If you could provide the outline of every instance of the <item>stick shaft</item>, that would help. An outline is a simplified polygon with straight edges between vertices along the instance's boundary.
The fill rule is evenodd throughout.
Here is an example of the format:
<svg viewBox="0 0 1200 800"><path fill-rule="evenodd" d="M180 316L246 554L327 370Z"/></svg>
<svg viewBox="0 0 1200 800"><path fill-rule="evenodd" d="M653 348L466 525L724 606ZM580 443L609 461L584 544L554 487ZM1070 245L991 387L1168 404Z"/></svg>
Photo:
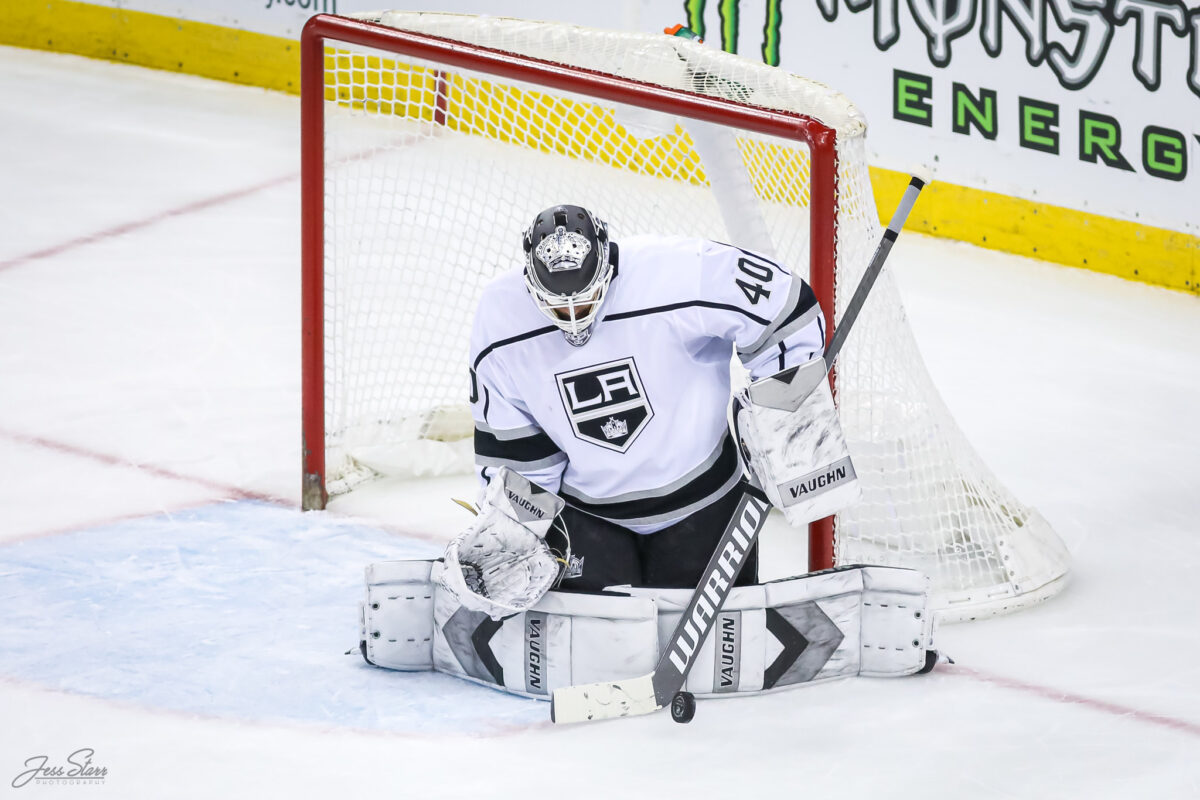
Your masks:
<svg viewBox="0 0 1200 800"><path fill-rule="evenodd" d="M656 667L653 677L653 685L657 706L665 707L682 687L699 651L712 628L766 520L770 505L754 491L747 491L741 499L712 555L699 584L670 637Z"/></svg>
<svg viewBox="0 0 1200 800"><path fill-rule="evenodd" d="M832 369L833 363L850 332L891 250L892 246L925 184L923 180L913 176L876 249L869 265L864 273L852 298L836 329L824 356L827 369Z"/></svg>

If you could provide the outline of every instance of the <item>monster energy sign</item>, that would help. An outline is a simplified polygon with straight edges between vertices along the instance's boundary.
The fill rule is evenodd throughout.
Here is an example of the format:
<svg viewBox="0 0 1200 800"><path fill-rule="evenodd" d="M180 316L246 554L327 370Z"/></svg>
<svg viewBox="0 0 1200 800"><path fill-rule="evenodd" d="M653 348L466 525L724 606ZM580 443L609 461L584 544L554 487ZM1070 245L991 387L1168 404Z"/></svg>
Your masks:
<svg viewBox="0 0 1200 800"><path fill-rule="evenodd" d="M780 62L780 52L782 17L781 8L782 0L762 0L765 4L765 18L762 34L761 55L763 62L777 67ZM737 53L741 22L740 5L738 0L719 0L713 4L717 7L720 23L720 45L725 52ZM705 9L708 4L705 0L684 0L684 9L687 20L687 26L703 38L709 38L704 16Z"/></svg>
<svg viewBox="0 0 1200 800"><path fill-rule="evenodd" d="M837 23L842 4L851 14L871 10L871 34L875 50L885 52L915 31L924 39L923 49L930 66L940 71L890 69L891 118L900 122L943 130L952 135L1002 141L1033 151L1171 181L1183 181L1189 173L1188 153L1200 139L1200 125L1185 130L1153 119L1121 120L1107 112L1132 113L1127 104L1091 100L1074 104L1013 92L955 73L956 51L977 47L993 59L1016 50L1030 67L1048 72L1060 86L1073 93L1094 85L1107 57L1110 76L1126 71L1150 94L1167 84L1177 93L1161 107L1178 115L1178 90L1200 103L1200 7L1189 7L1184 0L809 0L809 8L789 12L795 32L784 30L780 0L684 0L689 28L705 35L705 9L718 11L719 36L722 49L737 53L742 15L751 9L763 19L761 54L764 62L778 65L785 34L806 39L789 44L801 58L810 54L814 33L799 17L814 7L827 23ZM1111 77L1095 93L1115 101L1126 93L1111 88ZM1112 52L1133 51L1133 60L1113 65ZM1012 70L988 72L994 81L1012 80ZM1000 111L1001 100L1016 110ZM1142 101L1142 115L1153 114ZM1200 112L1186 118L1200 119Z"/></svg>
<svg viewBox="0 0 1200 800"><path fill-rule="evenodd" d="M1163 54L1167 48L1185 48L1190 55L1186 81L1190 90L1200 98L1200 8L1190 8L1181 0L905 0L912 17L926 39L929 62L941 68L952 64L954 42L978 26L980 39L987 54L996 58L1003 52L1003 18L1008 18L1023 40L1025 58L1032 67L1047 65L1064 88L1076 90L1090 85L1103 63L1119 26L1135 38L1136 54L1131 68L1146 90L1155 91L1161 86ZM873 8L873 40L877 50L886 51L900 40L900 0L843 0L851 13ZM761 49L763 61L778 66L783 17L780 0L758 0L766 3ZM741 19L739 0L717 0L722 49L737 53ZM707 31L704 15L708 0L685 0L684 7L689 27L704 38ZM822 16L831 23L838 19L840 0L814 0ZM1075 38L1074 46L1067 46L1059 39ZM1051 24L1062 36L1047 35Z"/></svg>
<svg viewBox="0 0 1200 800"><path fill-rule="evenodd" d="M1136 170L1125 153L1130 150L1121 123L1115 117L1085 108L1078 108L1077 141L1073 144L1079 160L1126 171ZM1188 175L1188 142L1186 133L1172 128L1149 124L1140 130L1141 167L1147 175L1179 182ZM1016 120L1011 120L1017 143L1022 147L1054 155L1062 153L1067 147L1061 140L1059 127L1063 110L1059 104L1020 96ZM981 87L976 90L954 81L951 92L950 127L954 133L968 135L975 133L989 140L996 140L1001 124L997 114L997 90ZM935 111L932 102L934 80L932 76L893 70L893 118L924 126L933 126Z"/></svg>

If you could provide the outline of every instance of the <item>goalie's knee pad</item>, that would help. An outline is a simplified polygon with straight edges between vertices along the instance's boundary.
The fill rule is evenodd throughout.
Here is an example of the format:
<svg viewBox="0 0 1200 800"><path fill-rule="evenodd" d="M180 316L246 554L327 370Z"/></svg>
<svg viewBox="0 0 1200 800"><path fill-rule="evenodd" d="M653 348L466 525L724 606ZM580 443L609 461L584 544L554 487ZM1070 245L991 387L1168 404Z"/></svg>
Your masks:
<svg viewBox="0 0 1200 800"><path fill-rule="evenodd" d="M684 688L696 695L764 692L797 685L857 675L884 677L911 675L925 668L926 652L933 649L933 618L928 609L928 580L918 571L888 567L846 567L749 587L734 588L696 656ZM634 589L630 593L654 598L659 610L659 642L668 642L692 596L689 590Z"/></svg>
<svg viewBox="0 0 1200 800"><path fill-rule="evenodd" d="M376 563L367 568L367 596L363 606L362 654L373 665L404 670L437 670L525 696L548 699L555 688L579 684L621 679L653 671L657 650L657 613L651 599L624 595L549 592L530 609L495 621L482 611L466 608L438 580L442 564L434 561L397 561Z"/></svg>

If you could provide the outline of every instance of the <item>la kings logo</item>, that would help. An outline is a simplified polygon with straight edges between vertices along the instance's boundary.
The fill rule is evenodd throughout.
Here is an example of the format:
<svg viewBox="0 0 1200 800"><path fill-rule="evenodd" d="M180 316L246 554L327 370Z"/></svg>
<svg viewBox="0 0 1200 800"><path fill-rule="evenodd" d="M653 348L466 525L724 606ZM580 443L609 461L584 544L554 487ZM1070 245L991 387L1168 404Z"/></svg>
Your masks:
<svg viewBox="0 0 1200 800"><path fill-rule="evenodd" d="M634 360L626 358L555 375L559 391L569 420L577 436L599 446L622 453L626 452L653 416L653 410L647 399Z"/></svg>

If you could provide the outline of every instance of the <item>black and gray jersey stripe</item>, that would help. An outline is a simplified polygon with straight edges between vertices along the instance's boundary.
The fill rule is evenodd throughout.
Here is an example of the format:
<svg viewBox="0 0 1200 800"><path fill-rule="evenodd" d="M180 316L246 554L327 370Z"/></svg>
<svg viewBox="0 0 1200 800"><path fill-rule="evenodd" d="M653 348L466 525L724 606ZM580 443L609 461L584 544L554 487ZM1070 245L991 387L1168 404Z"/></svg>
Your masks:
<svg viewBox="0 0 1200 800"><path fill-rule="evenodd" d="M499 430L477 423L474 434L475 463L485 467L497 467L506 466L517 471L528 471L540 469L565 461L566 456L548 435L535 426L529 426L519 429Z"/></svg>
<svg viewBox="0 0 1200 800"><path fill-rule="evenodd" d="M632 492L608 498L592 498L564 483L559 493L572 507L619 524L634 525L647 525L677 519L689 515L715 501L732 489L744 475L734 438L727 432L711 455L693 470L668 485L654 489Z"/></svg>

